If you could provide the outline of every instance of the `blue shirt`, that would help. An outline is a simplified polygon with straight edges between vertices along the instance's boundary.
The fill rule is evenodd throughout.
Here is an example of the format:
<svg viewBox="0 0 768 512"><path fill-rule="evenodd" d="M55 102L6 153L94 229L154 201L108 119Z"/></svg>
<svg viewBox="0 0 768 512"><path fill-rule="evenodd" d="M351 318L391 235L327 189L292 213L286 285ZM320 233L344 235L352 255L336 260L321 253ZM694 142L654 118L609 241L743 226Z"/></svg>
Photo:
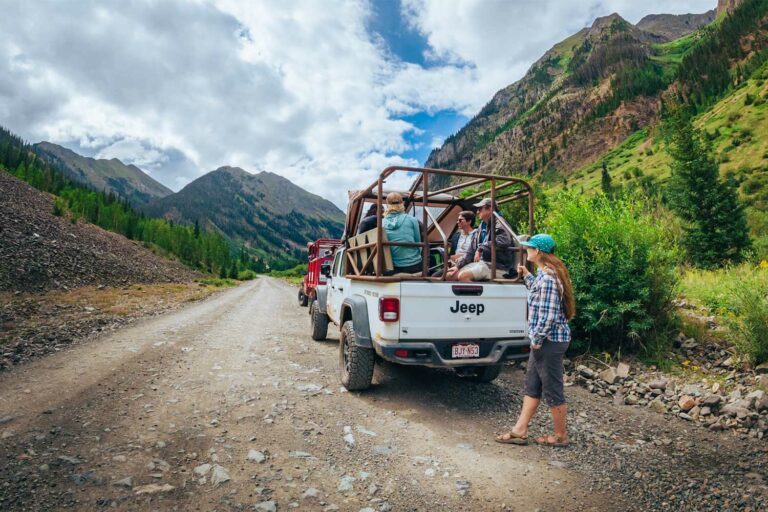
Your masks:
<svg viewBox="0 0 768 512"><path fill-rule="evenodd" d="M525 282L526 286L530 291L527 299L529 311L528 326L530 341L536 345L542 344L545 338L558 343L567 343L571 341L571 332L565 317L558 278L555 274L539 269L535 278L530 274L526 275Z"/></svg>

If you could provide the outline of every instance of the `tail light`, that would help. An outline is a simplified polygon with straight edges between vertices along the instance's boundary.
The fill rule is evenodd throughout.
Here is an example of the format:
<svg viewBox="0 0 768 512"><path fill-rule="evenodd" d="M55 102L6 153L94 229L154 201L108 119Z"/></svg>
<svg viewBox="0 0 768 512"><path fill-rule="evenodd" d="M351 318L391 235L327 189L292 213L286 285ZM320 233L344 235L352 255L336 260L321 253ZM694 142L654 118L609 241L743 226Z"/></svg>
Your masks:
<svg viewBox="0 0 768 512"><path fill-rule="evenodd" d="M399 349L394 352L396 357L404 358L408 358L410 354L408 350L404 349Z"/></svg>
<svg viewBox="0 0 768 512"><path fill-rule="evenodd" d="M399 321L400 305L398 298L381 298L379 301L379 317L382 322L395 322Z"/></svg>

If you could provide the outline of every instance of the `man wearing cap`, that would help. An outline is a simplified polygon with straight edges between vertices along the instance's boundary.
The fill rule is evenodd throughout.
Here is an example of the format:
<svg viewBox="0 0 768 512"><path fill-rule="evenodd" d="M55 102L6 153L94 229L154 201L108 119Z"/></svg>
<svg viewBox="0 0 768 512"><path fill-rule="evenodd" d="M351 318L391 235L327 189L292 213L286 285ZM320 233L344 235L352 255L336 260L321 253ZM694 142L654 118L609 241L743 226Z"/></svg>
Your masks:
<svg viewBox="0 0 768 512"><path fill-rule="evenodd" d="M455 265L446 276L448 280L471 281L489 280L491 276L491 260L492 252L490 227L494 212L494 205L491 199L486 198L474 205L478 210L478 215L481 220L480 224L474 232L470 246L466 254L457 260ZM497 270L506 269L512 264L513 256L511 249L512 241L510 234L500 225L496 222L495 229L496 261Z"/></svg>

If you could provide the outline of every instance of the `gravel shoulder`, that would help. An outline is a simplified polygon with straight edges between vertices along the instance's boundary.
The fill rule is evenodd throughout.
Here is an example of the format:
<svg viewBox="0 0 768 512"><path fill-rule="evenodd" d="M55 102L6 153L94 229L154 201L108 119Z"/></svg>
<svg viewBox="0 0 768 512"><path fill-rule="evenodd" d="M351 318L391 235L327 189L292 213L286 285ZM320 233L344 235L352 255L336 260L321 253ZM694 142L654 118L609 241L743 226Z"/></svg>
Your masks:
<svg viewBox="0 0 768 512"><path fill-rule="evenodd" d="M111 506L126 510L317 510L736 510L765 508L765 445L712 433L642 410L612 405L582 389L570 388L573 448L556 451L535 446L517 447L493 444L493 434L509 426L520 407L523 372L509 366L493 385L477 385L443 371L379 365L370 391L360 394L342 392L337 380L337 341L314 342L310 339L306 309L295 306L295 289L284 282L263 277L166 315L145 320L0 375L0 510L93 510ZM541 414L531 433L545 432L549 420Z"/></svg>
<svg viewBox="0 0 768 512"><path fill-rule="evenodd" d="M117 330L142 318L165 314L191 302L197 301L221 290L213 286L194 282L183 283L137 284L117 287L99 286L87 286L69 290L56 290L39 293L0 292L0 371L6 370L35 358L54 352L62 351L70 345Z"/></svg>

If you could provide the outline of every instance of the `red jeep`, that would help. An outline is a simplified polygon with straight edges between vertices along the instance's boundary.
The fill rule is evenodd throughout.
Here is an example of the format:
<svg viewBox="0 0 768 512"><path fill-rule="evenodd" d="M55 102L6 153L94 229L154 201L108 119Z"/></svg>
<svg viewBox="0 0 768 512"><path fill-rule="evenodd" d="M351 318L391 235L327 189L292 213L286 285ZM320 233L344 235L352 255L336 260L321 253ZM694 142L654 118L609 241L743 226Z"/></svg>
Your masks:
<svg viewBox="0 0 768 512"><path fill-rule="evenodd" d="M335 249L342 245L342 241L335 239L320 239L312 243L308 244L309 259L307 272L304 277L298 295L298 301L300 306L305 307L312 301L316 300L316 286L326 284L326 279L321 270L322 265L326 263L330 264L333 260Z"/></svg>

